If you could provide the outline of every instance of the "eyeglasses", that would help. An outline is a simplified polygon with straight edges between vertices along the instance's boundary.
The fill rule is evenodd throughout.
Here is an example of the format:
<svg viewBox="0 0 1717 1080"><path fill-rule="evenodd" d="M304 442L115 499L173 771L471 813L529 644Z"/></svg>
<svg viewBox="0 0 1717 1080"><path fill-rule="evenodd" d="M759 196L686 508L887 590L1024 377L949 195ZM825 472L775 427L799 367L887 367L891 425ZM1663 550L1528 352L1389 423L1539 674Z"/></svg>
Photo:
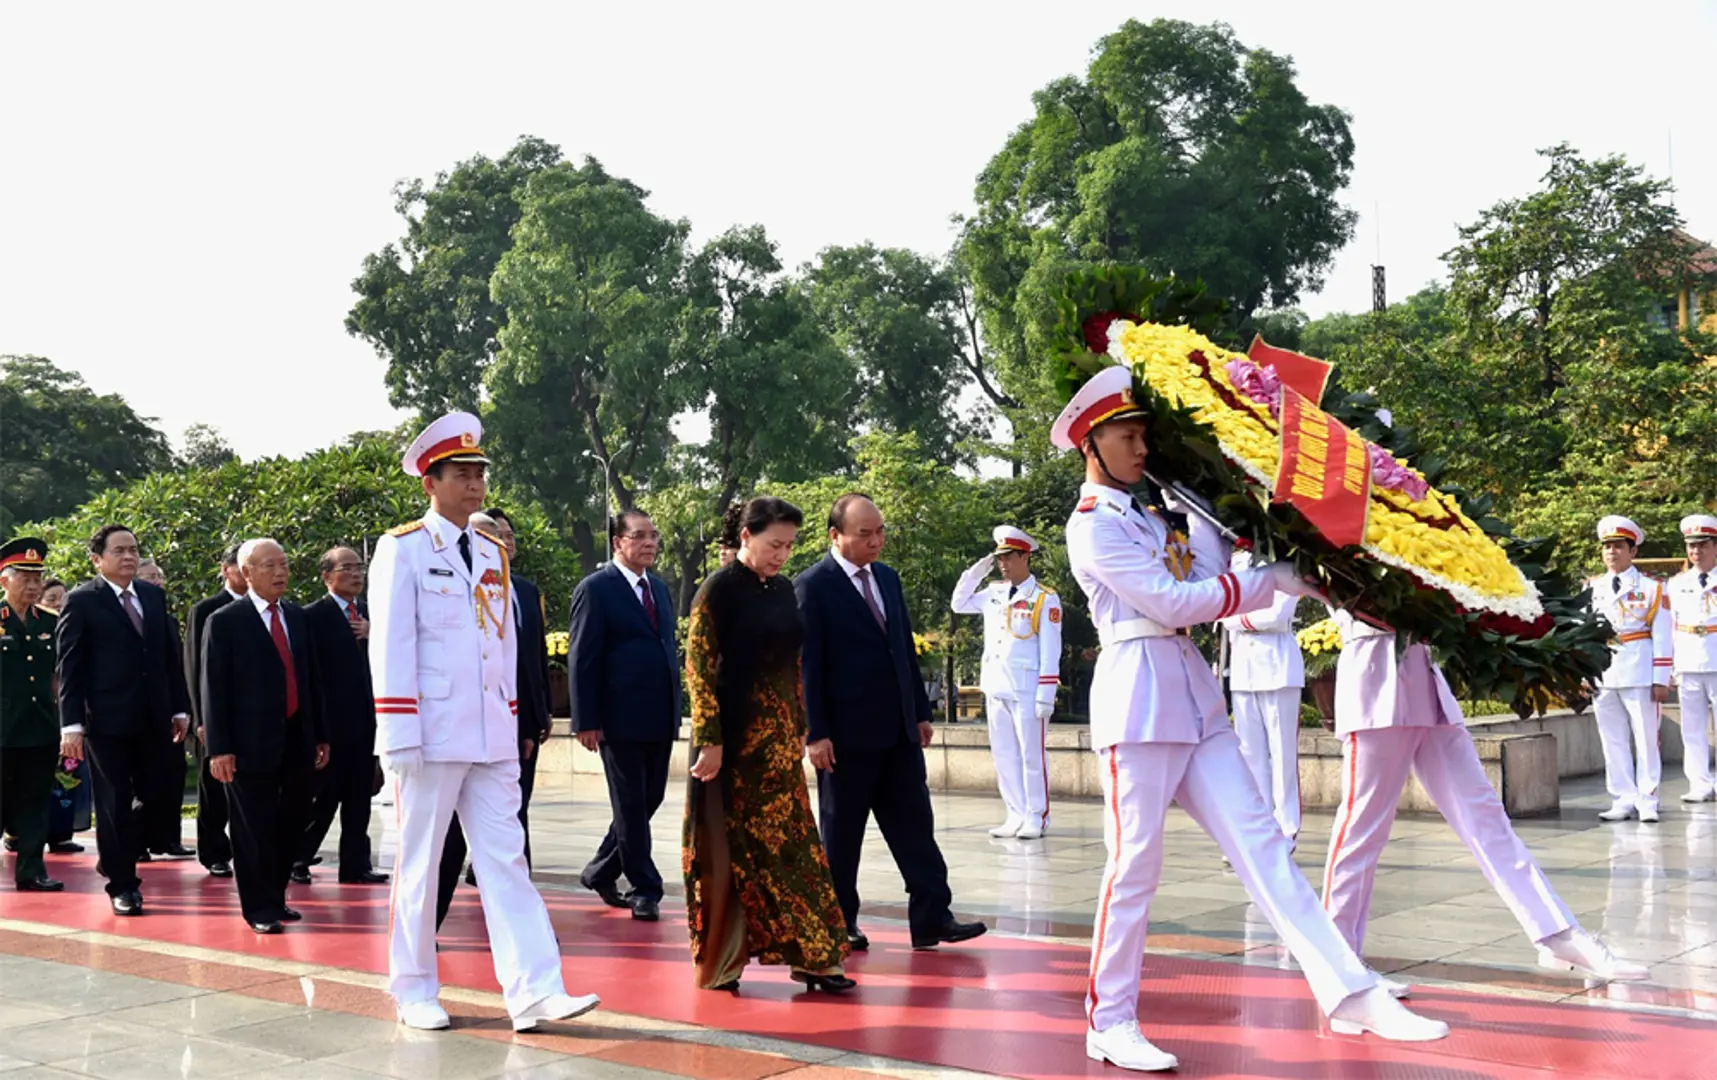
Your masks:
<svg viewBox="0 0 1717 1080"><path fill-rule="evenodd" d="M334 573L360 573L365 570L365 566L360 563L342 563L331 566L330 571Z"/></svg>
<svg viewBox="0 0 1717 1080"><path fill-rule="evenodd" d="M657 531L651 531L636 531L620 534L622 539L634 541L660 541L660 533Z"/></svg>

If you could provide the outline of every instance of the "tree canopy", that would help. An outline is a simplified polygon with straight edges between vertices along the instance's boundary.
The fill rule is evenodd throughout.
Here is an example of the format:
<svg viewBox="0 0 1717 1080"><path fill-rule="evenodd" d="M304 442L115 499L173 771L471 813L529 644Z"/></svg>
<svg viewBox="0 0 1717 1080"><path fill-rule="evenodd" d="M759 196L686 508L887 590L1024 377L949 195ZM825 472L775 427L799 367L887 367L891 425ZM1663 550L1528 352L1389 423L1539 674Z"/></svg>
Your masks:
<svg viewBox="0 0 1717 1080"><path fill-rule="evenodd" d="M169 467L173 460L170 443L151 418L139 417L119 394L96 394L77 373L64 370L45 357L29 355L0 355L0 424L5 436L5 453L0 456L0 534L11 536L20 522L44 520L70 511L103 490Z"/></svg>

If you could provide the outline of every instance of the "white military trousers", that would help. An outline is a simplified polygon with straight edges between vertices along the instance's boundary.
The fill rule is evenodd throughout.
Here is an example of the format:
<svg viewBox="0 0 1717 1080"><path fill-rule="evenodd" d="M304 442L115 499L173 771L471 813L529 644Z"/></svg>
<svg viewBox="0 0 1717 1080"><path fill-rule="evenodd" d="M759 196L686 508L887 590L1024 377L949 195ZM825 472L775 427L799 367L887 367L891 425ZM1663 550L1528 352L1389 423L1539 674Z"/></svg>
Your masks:
<svg viewBox="0 0 1717 1080"><path fill-rule="evenodd" d="M1233 691L1233 722L1243 756L1259 789L1285 836L1291 841L1295 840L1301 824L1301 810L1297 753L1301 688L1292 687L1263 691Z"/></svg>
<svg viewBox="0 0 1717 1080"><path fill-rule="evenodd" d="M542 897L530 879L523 854L524 833L517 816L521 800L517 760L488 763L425 762L418 773L394 781L400 850L390 896L389 991L401 1005L436 999L439 989L435 934L436 897L440 859L452 814L458 812L477 878L496 976L510 1014L515 1016L553 994L564 993L559 946Z"/></svg>
<svg viewBox="0 0 1717 1080"><path fill-rule="evenodd" d="M1539 942L1577 924L1514 829L1500 800L1485 775L1469 731L1460 725L1390 727L1350 732L1343 739L1342 803L1335 820L1324 877L1324 904L1351 949L1362 951L1377 863L1386 844L1409 771L1415 774L1460 840L1467 846L1483 873L1532 941Z"/></svg>
<svg viewBox="0 0 1717 1080"><path fill-rule="evenodd" d="M1688 672L1677 675L1684 751L1683 767L1691 792L1702 795L1710 794L1717 785L1713 772L1710 732L1712 716L1717 715L1717 672Z"/></svg>
<svg viewBox="0 0 1717 1080"><path fill-rule="evenodd" d="M1660 743L1661 706L1653 701L1651 686L1602 689L1593 706L1603 746L1606 786L1609 794L1616 803L1654 811L1658 809L1662 767Z"/></svg>
<svg viewBox="0 0 1717 1080"><path fill-rule="evenodd" d="M1010 817L1016 817L1039 829L1048 827L1049 795L1045 760L1046 756L1047 721L1038 719L1035 700L1020 701L1010 696L990 696L986 698L989 739L1001 797Z"/></svg>
<svg viewBox="0 0 1717 1080"><path fill-rule="evenodd" d="M1328 1015L1344 1000L1373 986L1377 979L1345 943L1291 856L1290 847L1259 793L1241 754L1237 737L1228 725L1213 725L1201 743L1123 743L1100 751L1100 774L1105 799L1104 836L1108 856L1100 889L1086 1002L1089 1026L1098 1032L1136 1018L1150 903L1160 879L1164 825L1170 801L1177 803L1218 843L1252 898L1300 966L1322 1010Z"/></svg>

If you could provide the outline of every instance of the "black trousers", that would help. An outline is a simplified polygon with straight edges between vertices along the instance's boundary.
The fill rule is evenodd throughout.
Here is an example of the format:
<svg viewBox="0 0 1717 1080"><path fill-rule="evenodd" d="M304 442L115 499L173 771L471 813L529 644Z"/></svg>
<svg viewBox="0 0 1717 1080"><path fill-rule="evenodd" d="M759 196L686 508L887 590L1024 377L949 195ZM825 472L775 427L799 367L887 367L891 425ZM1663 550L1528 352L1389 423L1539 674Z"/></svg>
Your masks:
<svg viewBox="0 0 1717 1080"><path fill-rule="evenodd" d="M343 880L371 872L373 868L369 830L377 760L369 746L340 744L332 748L327 766L317 774L313 784L314 794L307 826L295 855L295 862L306 864L318 853L338 815L340 823L339 856L339 877Z"/></svg>
<svg viewBox="0 0 1717 1080"><path fill-rule="evenodd" d="M234 851L229 836L229 809L225 786L213 778L209 770L209 755L203 741L198 739L192 747L199 773L198 788L198 802L196 822L198 859L205 868L217 863L231 863Z"/></svg>
<svg viewBox="0 0 1717 1080"><path fill-rule="evenodd" d="M861 850L869 819L873 815L906 884L909 896L908 913L911 930L923 933L941 927L951 916L947 867L934 837L934 821L922 748L903 739L893 747L879 752L838 749L835 770L818 772L819 823L836 894L849 928L856 928L860 901L857 886Z"/></svg>
<svg viewBox="0 0 1717 1080"><path fill-rule="evenodd" d="M159 747L160 774L148 795L139 795L145 846L152 852L164 852L182 844L182 813L187 772L186 748L183 743L174 743L169 735L164 746Z"/></svg>
<svg viewBox="0 0 1717 1080"><path fill-rule="evenodd" d="M145 842L142 817L132 807L139 795L147 806L161 780L163 733L151 732L144 734L85 734L85 753L91 765L99 863L107 878L106 893L116 897L140 888L141 882L136 872L137 856Z"/></svg>
<svg viewBox="0 0 1717 1080"><path fill-rule="evenodd" d="M438 931L447 915L468 855L468 847L457 813L453 813L444 843L443 855L438 867L438 883L436 917L436 927ZM531 865L528 817L528 807L533 791L539 745L536 752L528 758L523 758L521 746L520 774L521 804L518 818L525 831L525 856L528 869Z"/></svg>
<svg viewBox="0 0 1717 1080"><path fill-rule="evenodd" d="M587 887L613 885L624 874L636 896L661 901L664 883L651 857L650 821L664 798L673 742L616 742L605 740L600 744L613 816L611 824L593 859L583 869L580 881Z"/></svg>
<svg viewBox="0 0 1717 1080"><path fill-rule="evenodd" d="M290 873L309 814L314 752L289 740L280 768L269 770L246 770L241 765L227 789L234 854L233 869L243 915L250 922L278 920L283 916Z"/></svg>
<svg viewBox="0 0 1717 1080"><path fill-rule="evenodd" d="M57 745L35 747L0 747L0 830L13 836L17 849L14 876L18 883L33 881L46 875L43 853L48 840L50 800L59 759Z"/></svg>

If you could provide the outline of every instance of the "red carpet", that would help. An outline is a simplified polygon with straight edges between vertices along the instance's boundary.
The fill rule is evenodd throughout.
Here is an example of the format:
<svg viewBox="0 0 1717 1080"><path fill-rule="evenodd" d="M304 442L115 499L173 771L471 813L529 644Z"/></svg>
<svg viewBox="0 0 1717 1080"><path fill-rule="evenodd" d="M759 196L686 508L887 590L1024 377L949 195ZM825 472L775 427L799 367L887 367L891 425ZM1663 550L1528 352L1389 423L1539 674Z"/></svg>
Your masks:
<svg viewBox="0 0 1717 1080"><path fill-rule="evenodd" d="M683 917L670 908L661 923L644 925L590 897L552 893L548 899L562 945L569 991L596 992L616 1011L962 1069L1034 1078L1125 1075L1087 1062L1083 1055L1084 948L998 936L928 954L911 952L901 931L872 924L872 952L856 956L848 970L862 985L846 998L807 994L780 969L751 968L739 995L700 991L693 986ZM1686 1080L1717 1076L1717 1025L1677 1018L1447 991L1427 991L1415 998L1417 1009L1450 1022L1455 1034L1443 1042L1410 1047L1326 1035L1304 982L1291 972L1152 955L1146 962L1142 1007L1147 1035L1181 1058L1181 1076L1435 1080L1560 1076L1606 1080ZM343 887L332 883L292 888L292 901L306 917L282 936L256 937L241 921L231 883L210 878L193 862L141 866L148 915L130 920L112 917L89 856L51 859L53 872L69 884L63 895L0 893L0 916L380 973L385 970L386 888ZM475 891L464 887L442 936L442 978L448 984L496 991Z"/></svg>

